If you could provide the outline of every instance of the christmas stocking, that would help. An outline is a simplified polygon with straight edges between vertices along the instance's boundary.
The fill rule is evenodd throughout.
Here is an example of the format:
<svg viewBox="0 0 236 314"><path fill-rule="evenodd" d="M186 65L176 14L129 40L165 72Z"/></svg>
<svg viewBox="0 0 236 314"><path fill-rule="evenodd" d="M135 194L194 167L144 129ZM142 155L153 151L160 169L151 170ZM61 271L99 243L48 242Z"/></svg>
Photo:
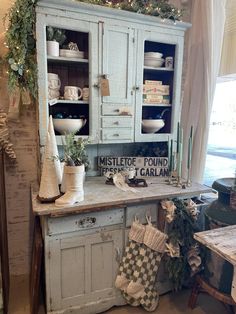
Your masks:
<svg viewBox="0 0 236 314"><path fill-rule="evenodd" d="M132 279L127 288L126 291L131 301L134 299L138 302L148 311L153 311L157 306L159 297L157 292L155 289L155 280L156 276L160 263L162 255L165 250L165 244L168 236L152 226L150 219L146 218L148 219L148 224L145 231L143 243L140 247L139 254L136 259L136 265L133 274Z"/></svg>
<svg viewBox="0 0 236 314"><path fill-rule="evenodd" d="M132 277L136 261L136 257L138 256L140 247L143 241L145 232L145 226L139 223L138 219L135 216L135 220L132 224L129 234L129 241L127 246L126 247L125 252L119 267L119 271L115 282L115 286L119 289L123 291L125 293Z"/></svg>

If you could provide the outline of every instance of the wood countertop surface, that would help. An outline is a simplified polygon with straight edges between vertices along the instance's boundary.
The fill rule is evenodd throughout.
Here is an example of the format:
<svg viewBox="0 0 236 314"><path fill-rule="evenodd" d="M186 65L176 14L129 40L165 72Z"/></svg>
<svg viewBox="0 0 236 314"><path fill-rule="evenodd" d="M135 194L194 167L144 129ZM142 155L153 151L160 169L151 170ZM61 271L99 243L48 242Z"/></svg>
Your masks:
<svg viewBox="0 0 236 314"><path fill-rule="evenodd" d="M194 238L201 243L234 265L236 265L236 225L231 225L233 226L224 227L205 231L199 232L194 234Z"/></svg>
<svg viewBox="0 0 236 314"><path fill-rule="evenodd" d="M37 199L37 192L32 192L32 204L33 214L41 216L45 215L56 216L64 216L70 214L104 210L114 208L120 208L129 205L133 205L150 201L157 201L162 199L180 197L190 197L197 196L201 194L211 192L211 188L201 184L193 183L191 187L186 187L186 189L169 185L165 182L166 178L162 177L151 177L145 178L149 187L138 187L134 189L138 192L125 192L117 188L113 185L109 185L105 184L106 177L87 177L84 186L84 201L78 203L73 206L60 208L55 206L55 203L40 203Z"/></svg>

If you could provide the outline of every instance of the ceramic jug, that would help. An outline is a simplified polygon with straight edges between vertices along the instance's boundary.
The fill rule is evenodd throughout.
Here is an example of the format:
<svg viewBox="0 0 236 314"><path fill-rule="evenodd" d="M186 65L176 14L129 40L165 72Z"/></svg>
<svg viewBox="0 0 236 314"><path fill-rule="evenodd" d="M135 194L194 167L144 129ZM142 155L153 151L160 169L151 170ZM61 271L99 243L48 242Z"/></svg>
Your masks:
<svg viewBox="0 0 236 314"><path fill-rule="evenodd" d="M59 76L57 74L53 73L48 73L48 88L54 90L59 90L61 86L61 82Z"/></svg>

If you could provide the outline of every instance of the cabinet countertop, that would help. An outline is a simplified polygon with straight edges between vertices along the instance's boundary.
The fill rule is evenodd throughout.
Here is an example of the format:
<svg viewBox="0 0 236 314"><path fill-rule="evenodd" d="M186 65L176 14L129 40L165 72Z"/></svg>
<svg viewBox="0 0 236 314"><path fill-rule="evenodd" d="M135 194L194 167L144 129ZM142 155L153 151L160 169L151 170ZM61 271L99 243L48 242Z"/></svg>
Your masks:
<svg viewBox="0 0 236 314"><path fill-rule="evenodd" d="M74 205L75 206L59 208L55 206L55 203L40 203L37 199L37 192L32 192L32 202L33 214L41 216L49 215L52 216L64 216L70 214L80 213L85 212L105 210L106 209L123 207L129 205L134 205L143 202L154 201L162 199L178 197L191 197L210 192L212 188L196 183L192 183L192 186L185 189L166 184L166 178L161 177L151 177L145 178L149 187L139 187L134 189L138 192L125 192L117 188L113 185L109 185L105 184L105 177L87 177L84 186L84 193L85 197L83 201Z"/></svg>

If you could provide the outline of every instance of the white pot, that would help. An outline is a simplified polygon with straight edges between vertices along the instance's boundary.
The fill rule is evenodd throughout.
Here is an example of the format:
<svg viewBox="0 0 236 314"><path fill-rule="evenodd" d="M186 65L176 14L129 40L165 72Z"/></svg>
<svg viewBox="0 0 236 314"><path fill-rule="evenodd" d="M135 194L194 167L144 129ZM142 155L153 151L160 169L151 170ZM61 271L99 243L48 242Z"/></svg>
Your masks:
<svg viewBox="0 0 236 314"><path fill-rule="evenodd" d="M59 55L59 43L55 41L47 41L47 55L50 56L58 57Z"/></svg>

